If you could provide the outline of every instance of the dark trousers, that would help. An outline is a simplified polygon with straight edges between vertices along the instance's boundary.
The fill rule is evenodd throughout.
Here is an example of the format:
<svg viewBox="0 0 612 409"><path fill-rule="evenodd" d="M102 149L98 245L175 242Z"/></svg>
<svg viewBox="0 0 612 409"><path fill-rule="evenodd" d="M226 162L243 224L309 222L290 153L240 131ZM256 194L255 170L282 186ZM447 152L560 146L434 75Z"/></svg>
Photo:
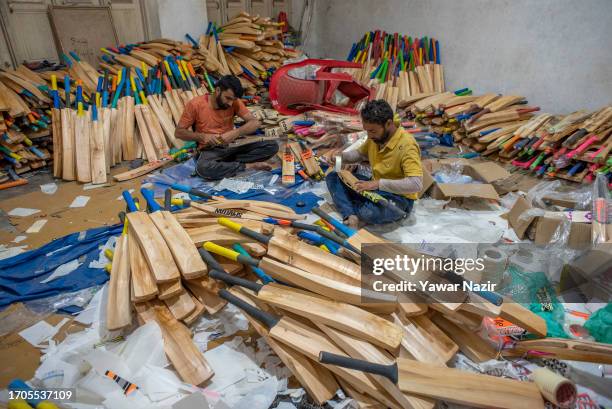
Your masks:
<svg viewBox="0 0 612 409"><path fill-rule="evenodd" d="M365 198L346 186L341 180L336 172L331 172L326 178L326 183L336 208L344 219L351 215L355 215L362 221L368 224L384 224L397 221L407 216L412 209L414 201L403 196L388 192L377 190L376 192L388 200L405 213L403 214L392 208L383 206L375 203ZM361 180L369 180L358 173L356 177Z"/></svg>
<svg viewBox="0 0 612 409"><path fill-rule="evenodd" d="M244 170L246 163L260 162L265 161L274 156L278 151L278 144L274 141L260 141L235 147L217 147L207 150L201 151L197 159L196 168L196 173L202 178L206 180L220 180L227 177L231 177Z"/></svg>

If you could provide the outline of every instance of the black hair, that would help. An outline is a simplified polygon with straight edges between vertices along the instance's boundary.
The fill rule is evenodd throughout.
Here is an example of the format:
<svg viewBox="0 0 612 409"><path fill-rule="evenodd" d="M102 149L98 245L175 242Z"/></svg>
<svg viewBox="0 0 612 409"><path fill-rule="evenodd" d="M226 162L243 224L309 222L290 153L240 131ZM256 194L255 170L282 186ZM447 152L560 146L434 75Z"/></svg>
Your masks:
<svg viewBox="0 0 612 409"><path fill-rule="evenodd" d="M230 89L232 90L236 98L240 98L244 95L244 90L239 79L235 76L231 75L225 75L218 80L215 87L218 87L223 91Z"/></svg>
<svg viewBox="0 0 612 409"><path fill-rule="evenodd" d="M393 111L391 107L386 101L382 99L374 100L368 102L361 111L361 117L363 122L379 124L384 126L388 120L393 120L394 116Z"/></svg>

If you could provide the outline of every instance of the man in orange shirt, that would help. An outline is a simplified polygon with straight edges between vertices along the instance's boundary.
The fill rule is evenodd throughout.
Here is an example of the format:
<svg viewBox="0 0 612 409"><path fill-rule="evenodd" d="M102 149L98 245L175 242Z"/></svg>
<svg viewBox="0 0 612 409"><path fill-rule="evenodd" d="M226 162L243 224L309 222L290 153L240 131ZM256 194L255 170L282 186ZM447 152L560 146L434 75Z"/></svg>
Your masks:
<svg viewBox="0 0 612 409"><path fill-rule="evenodd" d="M254 133L260 125L259 121L252 115L240 99L244 92L238 77L228 75L221 78L217 83L214 93L196 97L187 103L181 118L176 128L175 135L178 139L186 141L197 141L200 152L197 159L196 172L202 178L208 180L219 180L227 177L231 177L246 169L271 170L270 166L262 162L274 156L278 150L278 144L274 141L265 141L255 142L235 147L227 146L233 141L241 136ZM236 114L246 122L240 128L234 128L233 122Z"/></svg>

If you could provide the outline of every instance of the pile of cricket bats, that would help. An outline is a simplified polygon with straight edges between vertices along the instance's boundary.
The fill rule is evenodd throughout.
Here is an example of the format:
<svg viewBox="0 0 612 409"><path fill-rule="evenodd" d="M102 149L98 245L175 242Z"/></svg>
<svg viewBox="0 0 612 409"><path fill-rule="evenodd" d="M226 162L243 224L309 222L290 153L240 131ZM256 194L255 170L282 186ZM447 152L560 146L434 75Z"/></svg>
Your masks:
<svg viewBox="0 0 612 409"><path fill-rule="evenodd" d="M443 67L440 62L440 51L439 42L432 38L414 38L396 33L388 33L378 30L365 33L359 42L353 44L347 60L362 63L362 68L346 70L351 72L355 79L372 88L376 99L385 99L395 111L398 102L417 94L440 92L445 90Z"/></svg>
<svg viewBox="0 0 612 409"><path fill-rule="evenodd" d="M44 80L39 75L22 65L16 70L8 70L0 73L0 167L19 174L45 166L51 157L48 151L52 149L49 136L51 120L47 110L50 99L38 86L46 85ZM0 177L2 182L8 179L8 174L3 173Z"/></svg>
<svg viewBox="0 0 612 409"><path fill-rule="evenodd" d="M297 214L290 208L274 203L246 200L230 200L178 185L177 189L201 197L202 201L172 199L171 190L167 190L163 209L153 198L153 192L143 189L140 209L128 192L123 192L130 211L126 217L124 233L118 241L112 259L107 318L108 329L128 329L132 323L134 310L138 323L156 321L162 330L165 351L180 377L186 382L203 386L214 378L214 373L191 340L189 328L204 313L215 314L229 301L243 311L254 329L270 346L316 403L322 405L341 389L362 407L377 406L395 408L434 407L439 400L470 406L506 408L544 407L543 392L547 399L554 399L539 382L511 380L449 368L449 363L458 351L477 363L497 358L499 351L477 332L484 317L499 317L523 328L539 340L518 342L515 348L503 351L509 357L540 349L555 357L609 363L610 347L592 342L575 345L559 339L546 339L546 324L543 319L507 298L501 303L493 304L471 293L459 303L427 303L427 295L407 294L400 296L363 291L359 252L363 243L384 243L391 252L399 251L394 245L364 230L353 231L317 208L312 211L321 218L312 224L305 223L306 215ZM174 213L169 211L171 205L183 207ZM146 200L148 212L141 211Z"/></svg>
<svg viewBox="0 0 612 409"><path fill-rule="evenodd" d="M415 95L399 103L401 117L414 120L422 126L421 133L427 135L439 135L451 134L455 142L460 142L482 155L512 165L515 170L543 177L558 178L576 182L592 182L597 174L610 174L610 151L612 147L612 106L607 106L593 112L582 110L566 115L538 113L539 107L528 106L525 98L521 96L492 94L474 95L468 89L454 92ZM417 140L420 133L414 133Z"/></svg>

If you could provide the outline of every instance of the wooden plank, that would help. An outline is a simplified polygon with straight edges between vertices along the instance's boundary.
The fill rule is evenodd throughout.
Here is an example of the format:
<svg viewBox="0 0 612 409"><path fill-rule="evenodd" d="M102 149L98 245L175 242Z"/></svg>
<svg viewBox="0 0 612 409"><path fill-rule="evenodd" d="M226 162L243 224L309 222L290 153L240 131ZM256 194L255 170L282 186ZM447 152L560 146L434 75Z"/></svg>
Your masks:
<svg viewBox="0 0 612 409"><path fill-rule="evenodd" d="M368 294L358 285L350 285L338 280L333 277L329 277L316 273L312 273L265 257L259 262L259 267L273 278L305 289L333 300L344 302L355 305L364 306L375 304L379 308L386 308L384 311L388 313L393 312L396 308L397 298L378 293Z"/></svg>
<svg viewBox="0 0 612 409"><path fill-rule="evenodd" d="M150 268L158 283L162 282L173 281L180 278L180 274L168 246L150 218L148 214L141 212L132 212L127 214L128 226L130 232L138 241Z"/></svg>
<svg viewBox="0 0 612 409"><path fill-rule="evenodd" d="M171 161L163 160L158 161L146 163L145 165L139 167L113 176L114 180L119 182L133 179L151 172L162 167Z"/></svg>
<svg viewBox="0 0 612 409"><path fill-rule="evenodd" d="M105 151L105 156L106 174L110 173L110 167L115 164L113 157L113 150L111 144L111 118L112 114L110 108L104 108L100 110L103 126L103 136Z"/></svg>
<svg viewBox="0 0 612 409"><path fill-rule="evenodd" d="M77 181L84 183L91 182L92 178L91 171L91 160L90 137L90 126L89 113L84 113L81 115L76 114L75 119L75 132L74 136L75 144L76 176Z"/></svg>
<svg viewBox="0 0 612 409"><path fill-rule="evenodd" d="M90 150L91 156L91 180L93 184L103 184L107 182L106 167L106 148L104 142L104 127L103 120L98 120L92 121L91 126Z"/></svg>
<svg viewBox="0 0 612 409"><path fill-rule="evenodd" d="M202 354L192 341L190 331L186 326L175 319L166 306L157 301L147 301L149 302L136 304L136 311L144 322L156 321L161 329L164 342L164 350L169 359L183 381L195 385L200 385L212 377L214 373Z"/></svg>
<svg viewBox="0 0 612 409"><path fill-rule="evenodd" d="M296 350L315 362L318 361L320 352L326 351L346 356L328 337L320 331L300 321L287 317L283 317L275 326L270 329L269 333L272 338ZM367 376L361 372L332 365L323 365L336 375L349 383L359 391L367 393L389 407L394 408L402 408L386 391L384 391Z"/></svg>
<svg viewBox="0 0 612 409"><path fill-rule="evenodd" d="M108 288L108 299L106 312L107 316L107 320L106 325L109 330L117 330L131 325L130 280L130 269L128 249L128 240L126 235L121 235L117 241L113 259Z"/></svg>
<svg viewBox="0 0 612 409"><path fill-rule="evenodd" d="M322 324L316 325L337 345L349 355L353 358L365 360L369 362L386 365L393 364L395 361L393 356L358 337L353 336L344 332ZM405 394L392 382L386 377L378 375L369 375L373 381L383 388L404 408L428 408L433 409L436 403L434 400L413 395Z"/></svg>
<svg viewBox="0 0 612 409"><path fill-rule="evenodd" d="M194 310L186 317L182 321L187 325L191 325L197 321L206 311L205 306L195 297L190 293L186 291L190 295L191 299L195 306Z"/></svg>
<svg viewBox="0 0 612 409"><path fill-rule="evenodd" d="M504 350L503 354L507 356L522 356L527 355L535 357L541 357L543 352L548 357L553 357L558 359L600 363L608 365L612 365L612 345L588 341L554 338L545 338L547 339L529 340L517 342L512 349Z"/></svg>
<svg viewBox="0 0 612 409"><path fill-rule="evenodd" d="M135 121L135 111L134 100L132 96L127 96L122 99L124 102L122 126L123 124L123 129L121 133L122 137L123 157L124 160L131 160L136 159Z"/></svg>
<svg viewBox="0 0 612 409"><path fill-rule="evenodd" d="M58 178L62 178L63 155L62 134L61 109L52 108L51 112L52 128L53 154L53 176Z"/></svg>
<svg viewBox="0 0 612 409"><path fill-rule="evenodd" d="M155 298L158 293L158 288L156 284L152 273L145 259L139 244L134 238L128 240L130 246L128 246L131 271L132 302L143 302Z"/></svg>
<svg viewBox="0 0 612 409"><path fill-rule="evenodd" d="M316 362L309 359L286 344L277 341L269 336L269 332L267 328L249 315L245 314L250 323L259 335L263 337L268 344L281 360L291 371L302 387L304 387L309 394L318 405L322 405L328 400L334 397L339 386L330 371ZM256 307L259 307L253 300L237 287L233 287L230 292L244 301Z"/></svg>
<svg viewBox="0 0 612 409"><path fill-rule="evenodd" d="M403 336L401 328L386 320L352 305L331 300L313 293L272 283L263 286L257 295L258 299L318 323L322 323L360 337L391 351L395 351L400 345Z"/></svg>
<svg viewBox="0 0 612 409"><path fill-rule="evenodd" d="M218 291L220 287L218 282L207 276L192 280L185 280L185 284L187 287L193 294L205 307L209 314L214 314L219 311L228 303L217 295Z"/></svg>
<svg viewBox="0 0 612 409"><path fill-rule="evenodd" d="M461 352L470 359L476 362L482 362L497 358L497 352L489 342L478 336L476 332L468 330L453 323L440 314L436 313L431 315L431 320L457 344Z"/></svg>
<svg viewBox="0 0 612 409"><path fill-rule="evenodd" d="M546 322L543 318L527 309L518 303L510 299L505 299L502 305L500 317L517 325L540 337L546 337L547 331L547 327Z"/></svg>
<svg viewBox="0 0 612 409"><path fill-rule="evenodd" d="M157 285L159 292L158 297L161 301L179 295L183 289L181 284L181 280L167 281L169 282L158 283Z"/></svg>
<svg viewBox="0 0 612 409"><path fill-rule="evenodd" d="M183 289L178 295L168 298L163 300L174 317L178 320L184 319L190 315L194 311L196 307L189 293Z"/></svg>
<svg viewBox="0 0 612 409"><path fill-rule="evenodd" d="M361 283L361 268L355 263L334 255L319 248L305 243L292 237L279 237L275 234L268 243L268 255L273 258L306 271L314 272L315 271L322 276L328 277L344 283L359 286Z"/></svg>
<svg viewBox="0 0 612 409"><path fill-rule="evenodd" d="M426 362L442 366L452 359L458 350L458 346L425 315L400 318L397 314L393 314L393 320L397 325L402 327L404 331L401 345L415 359L421 362Z"/></svg>
<svg viewBox="0 0 612 409"><path fill-rule="evenodd" d="M207 267L198 252L189 235L176 219L173 214L167 211L158 211L150 214L151 219L163 237L174 258L174 260L180 271L183 278L188 279L196 278L205 275L208 271Z"/></svg>
<svg viewBox="0 0 612 409"><path fill-rule="evenodd" d="M463 405L486 408L505 408L510 409L535 408L544 408L544 401L537 386L533 383L472 373L456 369L446 368L412 360L398 358L397 362L399 378L398 385L404 392L416 393L425 396Z"/></svg>
<svg viewBox="0 0 612 409"><path fill-rule="evenodd" d="M152 141L152 140L147 123L142 111L143 109L143 105L137 105L134 111L139 134L140 138L146 157L149 162L154 162L158 160L157 150Z"/></svg>

